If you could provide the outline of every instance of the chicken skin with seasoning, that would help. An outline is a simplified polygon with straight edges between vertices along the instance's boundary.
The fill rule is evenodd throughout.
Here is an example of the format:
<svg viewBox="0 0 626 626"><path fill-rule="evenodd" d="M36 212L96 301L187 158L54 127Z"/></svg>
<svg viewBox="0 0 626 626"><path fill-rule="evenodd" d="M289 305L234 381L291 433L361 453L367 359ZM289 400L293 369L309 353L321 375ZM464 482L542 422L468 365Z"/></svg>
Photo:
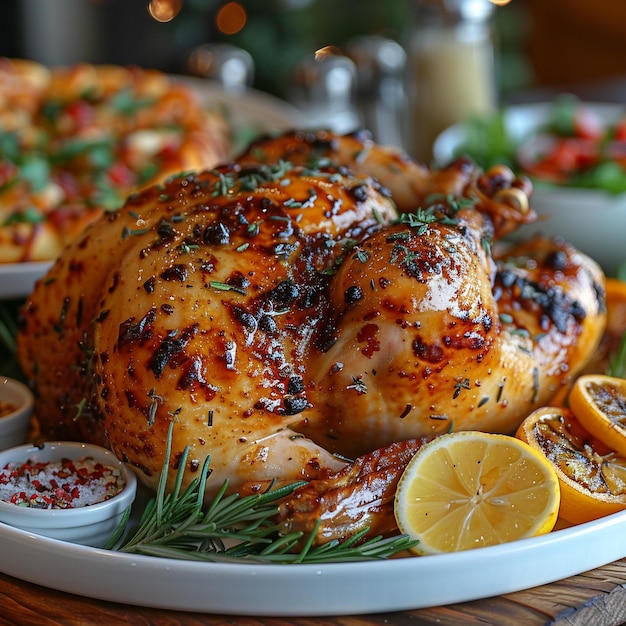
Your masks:
<svg viewBox="0 0 626 626"><path fill-rule="evenodd" d="M500 238L535 217L528 205L529 184L503 167L484 173L465 160L435 172L358 134L343 137L322 133L293 133L258 141L235 163L179 177L130 197L123 208L86 230L37 285L22 311L18 341L21 362L37 393L37 410L45 434L101 442L138 469L146 482L154 487L163 466L168 425L174 420L172 468L189 445L189 481L210 455L213 474L208 489L216 489L228 478L232 489L302 479L327 479L346 469L347 460L380 448L375 465L386 477L379 492L368 491L364 498L380 498L398 476L383 459L385 446L460 428L510 433L538 405L546 404L580 370L598 345L605 322L602 272L594 262L563 242L538 238L495 253Z"/></svg>

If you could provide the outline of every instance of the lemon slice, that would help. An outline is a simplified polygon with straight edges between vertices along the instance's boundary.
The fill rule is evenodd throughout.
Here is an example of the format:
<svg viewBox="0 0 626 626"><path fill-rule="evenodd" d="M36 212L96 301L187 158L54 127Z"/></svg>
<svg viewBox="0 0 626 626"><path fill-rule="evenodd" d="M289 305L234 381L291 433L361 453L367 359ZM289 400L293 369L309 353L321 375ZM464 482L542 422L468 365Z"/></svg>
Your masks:
<svg viewBox="0 0 626 626"><path fill-rule="evenodd" d="M585 428L572 410L561 407L543 407L535 411L525 419L515 435L544 455L556 470L560 484L561 502L559 516L570 523L578 524L593 520L626 509L626 458L618 454Z"/></svg>
<svg viewBox="0 0 626 626"><path fill-rule="evenodd" d="M592 434L621 455L626 456L626 379L617 378L600 374L589 374L578 378L570 391L569 400L569 406L583 426Z"/></svg>
<svg viewBox="0 0 626 626"><path fill-rule="evenodd" d="M499 544L552 531L557 519L560 499L558 478L554 469L545 456L520 440L509 436L470 431L464 431L443 435L422 447L410 461L398 484L395 500L395 515L400 532L420 541L413 550L419 554L432 554L458 551Z"/></svg>

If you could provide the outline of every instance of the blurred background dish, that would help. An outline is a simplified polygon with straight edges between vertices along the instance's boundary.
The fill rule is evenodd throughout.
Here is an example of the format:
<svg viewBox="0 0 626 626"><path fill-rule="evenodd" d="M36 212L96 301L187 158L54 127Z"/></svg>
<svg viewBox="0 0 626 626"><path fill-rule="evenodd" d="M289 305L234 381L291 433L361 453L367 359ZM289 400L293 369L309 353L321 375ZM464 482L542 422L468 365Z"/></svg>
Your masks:
<svg viewBox="0 0 626 626"><path fill-rule="evenodd" d="M24 262L22 263L16 263L0 264L0 301L9 299L26 297L32 290L36 281L44 275L52 264L51 262Z"/></svg>
<svg viewBox="0 0 626 626"><path fill-rule="evenodd" d="M200 96L206 108L217 109L223 112L233 133L233 142L232 151L234 155L245 148L249 142L260 134L278 132L307 126L309 120L299 109L273 95L245 86L240 90L229 89L221 83L217 81L208 80L197 77L177 75L175 78L193 87Z"/></svg>
<svg viewBox="0 0 626 626"><path fill-rule="evenodd" d="M246 87L236 93L228 89L219 82L184 76L176 76L175 80L182 82L192 87L200 96L202 103L207 110L217 111L225 116L233 136L231 148L233 155L244 148L252 139L260 134L286 130L290 128L306 126L307 118L294 107L272 95ZM5 300L25 297L31 292L36 281L45 275L52 262L26 261L15 263L0 263L0 300Z"/></svg>
<svg viewBox="0 0 626 626"><path fill-rule="evenodd" d="M621 225L626 219L626 173L621 156L622 150L626 153L626 144L620 137L625 108L618 104L584 103L571 98L554 101L508 106L493 116L469 120L449 127L438 136L432 149L437 164L444 165L461 155L468 155L485 168L498 163L506 163L519 172L525 173L532 179L535 188L530 202L540 217L539 222L522 228L514 235L519 238L538 232L561 237L597 260L609 274L614 274L625 257ZM561 110L567 104L568 111Z"/></svg>

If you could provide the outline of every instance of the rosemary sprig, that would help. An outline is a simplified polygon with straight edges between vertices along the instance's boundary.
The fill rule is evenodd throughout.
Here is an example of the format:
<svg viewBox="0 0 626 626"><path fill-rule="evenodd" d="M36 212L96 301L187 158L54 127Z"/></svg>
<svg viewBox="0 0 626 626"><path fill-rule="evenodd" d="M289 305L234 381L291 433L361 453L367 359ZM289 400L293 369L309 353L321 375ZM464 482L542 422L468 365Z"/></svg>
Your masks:
<svg viewBox="0 0 626 626"><path fill-rule="evenodd" d="M216 496L205 504L205 487L210 475L210 458L206 459L199 474L183 492L182 485L189 449L186 448L181 458L174 487L170 493L166 493L168 462L164 463L156 495L146 506L138 526L117 549L123 552L178 559L215 562L313 563L384 559L412 547L416 542L404 535L387 538L378 537L363 541L368 529L362 530L343 542L333 541L320 546L312 546L316 528L306 539L300 531L283 534L276 520L278 501L306 483L301 482L251 495L228 494L228 480L224 482ZM169 429L165 458L170 459L173 421ZM118 528L107 547L112 548L123 534L123 528Z"/></svg>
<svg viewBox="0 0 626 626"><path fill-rule="evenodd" d="M614 353L610 354L609 361L609 365L607 371L607 375L619 378L626 378L626 331L622 335L618 349Z"/></svg>
<svg viewBox="0 0 626 626"><path fill-rule="evenodd" d="M0 303L0 342L8 349L11 354L15 353L16 349L16 338L17 330L15 321L13 318L12 311L10 311L8 303Z"/></svg>
<svg viewBox="0 0 626 626"><path fill-rule="evenodd" d="M23 303L23 300L9 300L5 301L0 301L0 374L22 380L24 377L18 362L17 355L17 346L16 342L17 332L17 322L18 312Z"/></svg>

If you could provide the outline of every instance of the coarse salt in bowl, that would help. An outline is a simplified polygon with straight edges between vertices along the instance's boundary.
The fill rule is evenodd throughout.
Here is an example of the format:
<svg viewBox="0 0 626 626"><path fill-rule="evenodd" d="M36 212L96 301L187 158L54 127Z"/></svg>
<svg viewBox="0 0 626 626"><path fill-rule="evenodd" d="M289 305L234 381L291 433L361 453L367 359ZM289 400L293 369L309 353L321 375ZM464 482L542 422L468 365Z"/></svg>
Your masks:
<svg viewBox="0 0 626 626"><path fill-rule="evenodd" d="M34 397L26 385L14 379L0 375L0 450L2 450L20 445L26 442L30 420L33 410Z"/></svg>
<svg viewBox="0 0 626 626"><path fill-rule="evenodd" d="M118 526L127 508L131 506L136 496L137 482L135 474L110 451L98 446L76 442L47 442L39 445L27 444L0 452L0 521L26 531L65 541L96 547L104 547Z"/></svg>

